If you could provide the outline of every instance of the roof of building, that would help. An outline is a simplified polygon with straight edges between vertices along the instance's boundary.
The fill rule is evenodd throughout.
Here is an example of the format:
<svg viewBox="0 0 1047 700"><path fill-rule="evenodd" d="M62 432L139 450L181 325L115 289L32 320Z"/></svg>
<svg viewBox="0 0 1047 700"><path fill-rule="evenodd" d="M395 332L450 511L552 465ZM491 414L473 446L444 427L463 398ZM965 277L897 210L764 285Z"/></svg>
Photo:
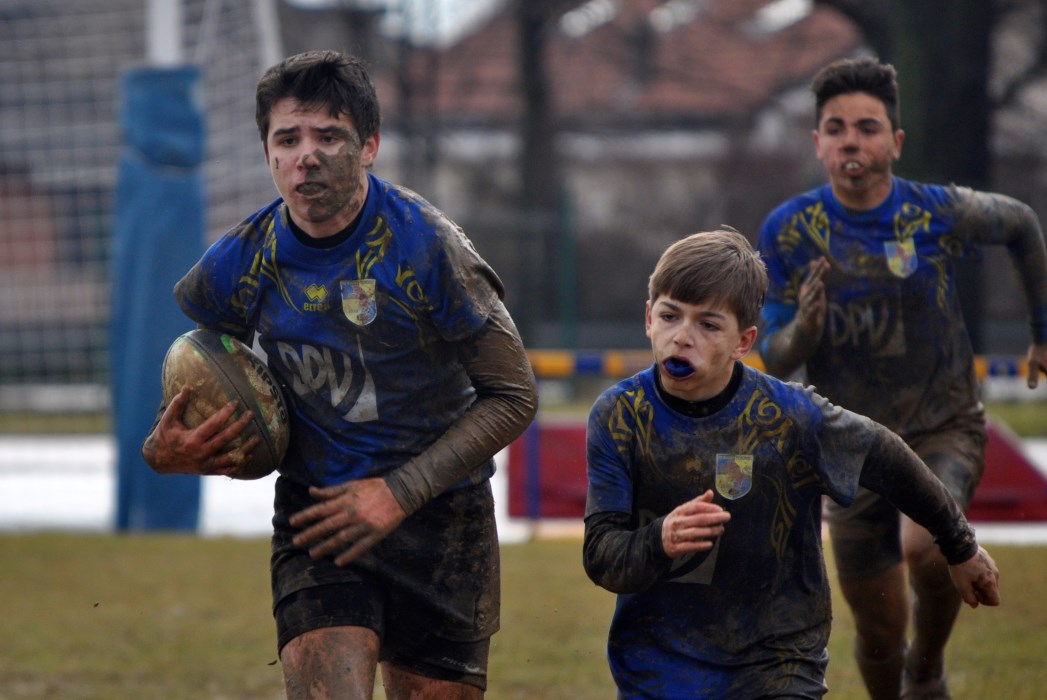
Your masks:
<svg viewBox="0 0 1047 700"><path fill-rule="evenodd" d="M786 90L805 85L820 65L858 49L862 37L852 23L834 10L815 4L781 0L591 0L584 2L564 2L545 32L545 69L549 79L548 101L561 126L610 127L640 124L689 126L722 123L752 114ZM519 21L513 3L508 4L451 46L415 47L409 52L409 94L400 76L382 71L375 75L385 111L395 119L406 93L419 113L433 114L449 123L501 125L515 121L522 112L523 89L520 83ZM794 17L776 17L772 12L788 5L807 9Z"/></svg>

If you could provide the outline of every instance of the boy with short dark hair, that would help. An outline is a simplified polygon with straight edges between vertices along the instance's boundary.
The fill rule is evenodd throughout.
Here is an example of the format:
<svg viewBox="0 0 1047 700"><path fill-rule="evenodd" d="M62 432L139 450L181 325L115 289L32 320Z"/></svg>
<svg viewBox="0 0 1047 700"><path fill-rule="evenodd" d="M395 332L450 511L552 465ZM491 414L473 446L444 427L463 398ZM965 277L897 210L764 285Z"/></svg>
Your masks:
<svg viewBox="0 0 1047 700"><path fill-rule="evenodd" d="M988 246L1008 250L1029 311L1028 386L1034 389L1047 371L1047 249L1038 216L1028 205L1002 194L899 178L892 172L906 138L900 123L899 90L895 68L870 57L837 60L820 69L810 85L815 102L813 145L828 182L782 202L763 222L758 246L769 271L769 287L761 321L760 355L768 373L785 379L801 375L829 400L869 417L894 431L917 453L965 510L970 503L985 468L986 426L973 350L960 299L960 261L975 261ZM945 648L962 604L945 573L946 567L930 535L874 493L861 489L852 506L845 509L827 502L826 513L841 594L851 608L855 625L854 655L872 700L948 700Z"/></svg>
<svg viewBox="0 0 1047 700"><path fill-rule="evenodd" d="M595 402L589 418L587 444L589 487L585 521L584 566L593 582L619 595L607 645L610 665L621 698L821 698L825 692L826 646L831 625L830 592L821 541L821 496L847 504L861 485L881 494L934 534L957 588L970 606L999 604L998 571L952 498L928 469L898 437L879 424L829 403L811 389L777 380L740 362L753 346L767 278L763 262L742 234L730 229L690 235L666 249L650 279L645 325L655 359L654 365L609 389Z"/></svg>
<svg viewBox="0 0 1047 700"><path fill-rule="evenodd" d="M375 90L361 58L332 51L311 51L286 58L265 72L256 87L256 118L265 158L280 196L220 238L176 286L175 295L184 312L201 326L221 329L247 341L256 335L275 376L288 388L292 438L275 485L271 577L278 650L288 699L371 698L379 669L387 698L474 699L485 696L490 639L499 627L499 551L490 478L496 453L518 436L533 419L537 405L536 383L522 342L503 301L504 285L457 225L420 195L371 173L380 145L380 111ZM233 402L194 429L181 422L191 388L186 387L170 404L143 445L143 457L159 473L223 474L236 463L229 447L251 417L234 418Z"/></svg>

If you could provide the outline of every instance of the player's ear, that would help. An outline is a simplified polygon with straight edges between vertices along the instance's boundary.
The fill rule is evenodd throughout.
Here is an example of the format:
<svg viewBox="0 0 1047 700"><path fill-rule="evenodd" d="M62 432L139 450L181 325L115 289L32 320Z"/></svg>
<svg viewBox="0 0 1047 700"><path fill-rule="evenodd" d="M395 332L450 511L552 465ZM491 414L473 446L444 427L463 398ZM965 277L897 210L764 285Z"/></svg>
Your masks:
<svg viewBox="0 0 1047 700"><path fill-rule="evenodd" d="M893 135L894 147L893 159L896 160L900 159L902 152L902 145L904 141L905 133L902 129L896 129Z"/></svg>
<svg viewBox="0 0 1047 700"><path fill-rule="evenodd" d="M651 329L652 321L652 302L648 300L645 305L645 332L647 337L650 338Z"/></svg>
<svg viewBox="0 0 1047 700"><path fill-rule="evenodd" d="M364 142L361 149L361 163L365 168L371 166L377 158L380 142L380 136L377 131L369 137Z"/></svg>
<svg viewBox="0 0 1047 700"><path fill-rule="evenodd" d="M758 332L757 327L754 325L742 331L739 341L732 356L735 359L740 359L750 352L755 342Z"/></svg>

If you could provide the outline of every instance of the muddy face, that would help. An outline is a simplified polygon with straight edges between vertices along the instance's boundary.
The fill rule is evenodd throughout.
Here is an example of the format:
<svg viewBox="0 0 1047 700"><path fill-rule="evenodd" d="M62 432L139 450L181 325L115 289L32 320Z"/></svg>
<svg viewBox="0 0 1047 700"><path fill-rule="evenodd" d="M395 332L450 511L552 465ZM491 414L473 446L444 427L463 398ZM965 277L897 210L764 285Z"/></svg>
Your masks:
<svg viewBox="0 0 1047 700"><path fill-rule="evenodd" d="M304 107L291 98L276 103L271 113L270 131L266 143L266 156L275 185L288 206L295 224L314 237L324 237L336 234L351 223L362 208L367 194L366 169L374 162L378 147L378 134L361 140L351 118L344 114L333 118L325 107Z"/></svg>
<svg viewBox="0 0 1047 700"><path fill-rule="evenodd" d="M892 128L885 106L879 99L865 93L856 92L838 95L825 103L814 138L816 154L829 178L834 194L845 206L860 210L868 210L880 204L891 191L892 164L900 156L904 133Z"/></svg>

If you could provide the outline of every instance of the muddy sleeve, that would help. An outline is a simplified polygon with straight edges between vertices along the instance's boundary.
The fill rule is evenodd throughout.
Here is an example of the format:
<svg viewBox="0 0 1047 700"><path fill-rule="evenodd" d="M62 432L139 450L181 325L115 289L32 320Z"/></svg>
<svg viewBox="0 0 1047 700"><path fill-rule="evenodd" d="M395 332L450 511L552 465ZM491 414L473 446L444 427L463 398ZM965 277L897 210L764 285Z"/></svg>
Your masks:
<svg viewBox="0 0 1047 700"><path fill-rule="evenodd" d="M586 572L593 582L609 591L616 593L636 593L647 589L663 577L671 567L672 559L665 554L661 542L661 529L664 518L659 518L642 527L634 529L629 528L630 515L625 513L605 511L594 513L586 518L583 546L583 564Z"/></svg>
<svg viewBox="0 0 1047 700"><path fill-rule="evenodd" d="M960 236L982 244L1004 245L1008 251L1020 278L1027 306L1033 343L1047 343L1047 250L1039 218L1031 207L1020 201L1002 194L975 191L965 188L954 188L957 214L956 227Z"/></svg>
<svg viewBox="0 0 1047 700"><path fill-rule="evenodd" d="M463 362L476 391L476 400L464 414L423 452L386 476L387 483L397 501L408 515L451 486L471 476L477 469L523 432L533 419L537 409L537 390L533 371L517 330L503 304L498 302L479 334L463 344Z"/></svg>
<svg viewBox="0 0 1047 700"><path fill-rule="evenodd" d="M859 483L884 497L903 513L928 530L949 564L962 563L976 554L978 546L972 529L958 505L934 474L904 442L901 438L884 428L880 428L863 466Z"/></svg>

